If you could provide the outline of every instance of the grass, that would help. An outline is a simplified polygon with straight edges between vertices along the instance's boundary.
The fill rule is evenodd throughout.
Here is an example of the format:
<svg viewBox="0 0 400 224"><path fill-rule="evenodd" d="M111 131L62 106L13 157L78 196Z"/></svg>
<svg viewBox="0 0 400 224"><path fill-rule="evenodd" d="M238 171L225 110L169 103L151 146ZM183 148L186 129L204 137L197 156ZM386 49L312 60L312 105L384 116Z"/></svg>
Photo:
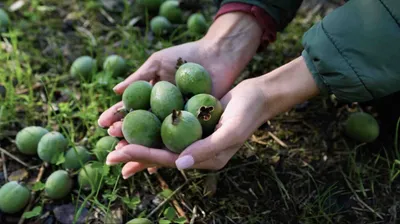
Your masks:
<svg viewBox="0 0 400 224"><path fill-rule="evenodd" d="M52 201L46 198L40 185L52 171L59 169L59 165L48 165L44 172L31 208L39 205L43 211L24 221L51 222L55 220L54 207L70 203L75 206L75 220L86 211L88 220L97 218L108 224L112 213L117 223L123 223L134 217L148 217L158 223L180 222L177 208L181 208L189 220L193 219L199 223L398 223L400 158L398 142L400 118L397 114L394 122L383 121L384 115L378 116L385 131L377 141L367 144L355 142L343 135L341 125L349 113L359 110L369 110L369 104L342 104L329 98L316 98L273 119L259 129L234 157L224 169L216 172L193 170L182 173L172 169L161 169L158 174L139 173L127 180L123 180L120 175L121 166L111 167L96 163L102 170L103 187L87 192L75 185L73 194L62 200ZM165 37L154 37L148 29L148 13L137 14L124 0L125 8L119 12L108 12L95 0L79 1L34 0L27 3L19 10L9 15L14 23L8 33L2 33L0 55L0 83L6 90L6 97L0 101L0 146L32 166L27 168L8 157L5 163L6 170L0 168L0 184L4 183L4 173L10 174L21 169L27 170L29 174L24 180L33 185L31 180L37 177L42 163L38 158L25 156L18 153L13 141L17 132L25 126L38 125L63 133L69 139L70 147L81 144L92 151L99 138L108 134L97 126L98 115L121 98L112 92L112 87L124 78L95 78L87 82L70 77L69 69L72 62L77 56L88 55L95 57L100 68L106 56L114 53L123 56L127 61L131 71L135 71L152 53L160 49L199 38L186 34L184 25L178 26L172 35ZM258 53L237 81L267 72L298 56L301 51L301 36L313 23L322 18L318 13L311 17L301 11L285 31L279 34L277 41ZM22 214L8 215L0 214L0 223L18 223ZM207 0L203 9L210 19L215 10ZM268 132L288 146L284 146L271 137ZM8 0L2 6L10 6L14 1ZM373 107L372 114L380 107ZM77 171L71 175L76 179Z"/></svg>

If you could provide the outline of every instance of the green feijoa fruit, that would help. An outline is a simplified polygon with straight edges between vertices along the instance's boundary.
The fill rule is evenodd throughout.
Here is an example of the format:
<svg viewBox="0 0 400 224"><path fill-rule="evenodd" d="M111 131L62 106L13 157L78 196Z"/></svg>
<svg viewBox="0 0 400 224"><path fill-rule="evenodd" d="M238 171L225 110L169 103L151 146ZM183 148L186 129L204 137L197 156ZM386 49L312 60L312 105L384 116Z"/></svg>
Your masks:
<svg viewBox="0 0 400 224"><path fill-rule="evenodd" d="M203 34L208 30L208 26L205 17L200 13L194 13L188 18L187 25L189 31L193 33L199 34Z"/></svg>
<svg viewBox="0 0 400 224"><path fill-rule="evenodd" d="M17 148L21 153L28 155L36 155L39 142L42 137L49 132L48 130L42 127L38 126L30 126L24 128L17 133L15 140Z"/></svg>
<svg viewBox="0 0 400 224"><path fill-rule="evenodd" d="M212 88L212 83L211 76L203 66L196 63L188 62L179 66L178 70L176 72L175 79L176 85L182 93L184 95L190 97L199 94L204 93L211 94Z"/></svg>
<svg viewBox="0 0 400 224"><path fill-rule="evenodd" d="M75 59L75 60L72 64L70 70L71 75L74 77L78 77L82 79L87 81L91 80L92 76L92 75L97 73L97 64L96 60L89 56L84 55L86 56L81 56Z"/></svg>
<svg viewBox="0 0 400 224"><path fill-rule="evenodd" d="M64 170L58 170L54 172L47 178L47 179L45 183L45 192L46 196L52 199L59 199L63 198L69 194L72 188L73 182L71 178L68 173Z"/></svg>
<svg viewBox="0 0 400 224"><path fill-rule="evenodd" d="M176 0L167 0L161 4L159 11L159 15L164 17L168 19L171 23L181 23L183 19L183 13L181 9L180 8L180 2Z"/></svg>
<svg viewBox="0 0 400 224"><path fill-rule="evenodd" d="M148 9L150 11L158 11L161 5L164 1L165 0L136 0L137 4L143 7Z"/></svg>
<svg viewBox="0 0 400 224"><path fill-rule="evenodd" d="M93 163L89 163L80 169L78 176L78 183L80 187L84 190L94 190L96 191L100 186L101 188L102 176L102 167L95 166Z"/></svg>
<svg viewBox="0 0 400 224"><path fill-rule="evenodd" d="M21 211L25 208L29 201L31 196L31 194L27 187L21 184L16 181L12 181L3 185L0 189L0 210L6 213L13 214Z"/></svg>
<svg viewBox="0 0 400 224"><path fill-rule="evenodd" d="M350 115L347 119L345 123L345 134L351 138L361 142L373 142L379 135L380 130L379 125L376 119L371 115L367 113L363 112L355 112Z"/></svg>
<svg viewBox="0 0 400 224"><path fill-rule="evenodd" d="M81 168L81 165L80 160L84 165L90 158L90 154L88 150L85 147L81 146L77 146L74 148L72 147L68 149L68 150L65 154L65 162L63 163L63 167L66 169L77 169Z"/></svg>
<svg viewBox="0 0 400 224"><path fill-rule="evenodd" d="M161 121L157 117L157 116L150 112L145 110L135 110L126 115L123 121L122 131L124 138L128 143L132 144L136 144L148 147L154 147L158 146L161 142L160 132L161 126Z"/></svg>
<svg viewBox="0 0 400 224"><path fill-rule="evenodd" d="M124 106L127 111L136 110L140 109L147 110L150 108L150 98L152 89L152 85L148 82L146 81L140 80L132 83L126 88L124 92L123 91L122 99Z"/></svg>
<svg viewBox="0 0 400 224"><path fill-rule="evenodd" d="M157 35L163 35L167 33L171 30L172 25L170 21L166 18L162 16L157 16L153 18L152 18L150 22L150 27L153 33Z"/></svg>
<svg viewBox="0 0 400 224"><path fill-rule="evenodd" d="M196 141L201 139L202 135L202 127L200 123L196 117L192 113L185 111L178 111L174 110L171 114L166 117L162 124L161 129L161 134L162 140L166 147L170 150L176 153L180 153L187 147Z"/></svg>
<svg viewBox="0 0 400 224"><path fill-rule="evenodd" d="M4 10L0 8L0 33L3 32L5 32L8 28L10 24L10 20L8 14Z"/></svg>
<svg viewBox="0 0 400 224"><path fill-rule="evenodd" d="M44 161L52 164L56 164L61 154L65 152L68 146L68 142L66 138L60 133L56 131L52 131L44 135L40 140L38 144L38 155L40 159Z"/></svg>
<svg viewBox="0 0 400 224"><path fill-rule="evenodd" d="M126 61L123 57L114 54L107 57L103 63L103 70L108 73L112 75L111 76L115 77L119 77L123 76L127 73L128 69L128 67Z"/></svg>
<svg viewBox="0 0 400 224"><path fill-rule="evenodd" d="M182 110L184 107L184 100L182 94L176 86L169 82L165 81L159 81L154 85L152 90L151 95L150 103L152 112L158 117L160 121L163 121L168 115L172 113L173 110Z"/></svg>
<svg viewBox="0 0 400 224"><path fill-rule="evenodd" d="M144 218L136 218L134 219L133 219L127 222L126 224L152 224L154 223L149 220L150 219Z"/></svg>
<svg viewBox="0 0 400 224"><path fill-rule="evenodd" d="M197 94L188 100L185 106L185 110L193 114L200 122L202 126L203 130L203 134L206 136L211 134L215 129L223 112L223 107L219 100L213 96L209 94Z"/></svg>
<svg viewBox="0 0 400 224"><path fill-rule="evenodd" d="M98 160L102 162L105 161L108 154L115 149L115 147L119 141L117 138L110 136L105 136L98 140L98 141L96 144L94 151L94 153Z"/></svg>

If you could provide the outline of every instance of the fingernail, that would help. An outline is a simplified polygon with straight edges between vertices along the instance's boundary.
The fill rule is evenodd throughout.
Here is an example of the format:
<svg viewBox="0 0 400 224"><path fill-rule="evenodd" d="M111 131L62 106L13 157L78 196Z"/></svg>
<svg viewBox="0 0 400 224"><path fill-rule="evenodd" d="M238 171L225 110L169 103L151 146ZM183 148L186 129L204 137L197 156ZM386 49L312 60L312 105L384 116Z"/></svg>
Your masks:
<svg viewBox="0 0 400 224"><path fill-rule="evenodd" d="M157 172L157 169L148 169L149 174L151 175Z"/></svg>
<svg viewBox="0 0 400 224"><path fill-rule="evenodd" d="M105 127L100 124L100 118L98 121L98 126L102 128L103 128Z"/></svg>
<svg viewBox="0 0 400 224"><path fill-rule="evenodd" d="M123 175L123 179L127 179L135 174L136 173L131 173L133 174L125 175L127 176Z"/></svg>
<svg viewBox="0 0 400 224"><path fill-rule="evenodd" d="M177 159L175 162L176 165L178 169L186 169L194 165L194 161L193 157L189 155L186 155L182 157Z"/></svg>
<svg viewBox="0 0 400 224"><path fill-rule="evenodd" d="M119 88L119 85L120 87L122 83L117 84L115 87L114 85L113 91L116 92L116 89Z"/></svg>
<svg viewBox="0 0 400 224"><path fill-rule="evenodd" d="M106 163L106 165L110 166L118 164L120 162L115 162L107 160Z"/></svg>

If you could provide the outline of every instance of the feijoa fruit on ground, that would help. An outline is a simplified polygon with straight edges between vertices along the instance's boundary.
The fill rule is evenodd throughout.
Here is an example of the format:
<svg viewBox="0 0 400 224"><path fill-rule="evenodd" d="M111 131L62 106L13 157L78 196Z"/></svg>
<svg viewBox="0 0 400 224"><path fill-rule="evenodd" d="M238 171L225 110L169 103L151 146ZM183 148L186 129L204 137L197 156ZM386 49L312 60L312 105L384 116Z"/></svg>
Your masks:
<svg viewBox="0 0 400 224"><path fill-rule="evenodd" d="M64 157L65 157L65 162L63 163L63 167L66 169L77 169L81 168L81 165L80 160L84 165L90 158L90 154L88 150L85 147L81 146L76 146L75 148L73 147L69 148Z"/></svg>
<svg viewBox="0 0 400 224"><path fill-rule="evenodd" d="M3 32L5 32L10 24L10 20L8 14L4 10L0 8L0 33Z"/></svg>
<svg viewBox="0 0 400 224"><path fill-rule="evenodd" d="M44 135L40 140L38 144L38 155L40 159L44 161L52 164L56 164L60 156L60 154L64 153L67 149L68 145L68 141L67 140L61 133L56 131L52 131Z"/></svg>
<svg viewBox="0 0 400 224"><path fill-rule="evenodd" d="M208 135L212 133L215 129L223 112L223 107L219 100L213 96L209 94L197 94L188 100L185 106L185 110L193 114L200 122L202 126L204 135Z"/></svg>
<svg viewBox="0 0 400 224"><path fill-rule="evenodd" d="M31 195L29 189L25 186L16 181L12 181L3 185L0 189L0 210L6 213L12 214L21 211L28 203L30 199Z"/></svg>
<svg viewBox="0 0 400 224"><path fill-rule="evenodd" d="M115 147L119 141L117 138L110 136L105 136L101 138L100 138L96 144L95 149L93 150L95 155L100 162L105 161L107 156L109 152L113 151L115 148Z"/></svg>
<svg viewBox="0 0 400 224"><path fill-rule="evenodd" d="M203 34L208 30L208 26L205 17L200 13L194 13L188 18L187 25L189 31L193 33L199 34Z"/></svg>
<svg viewBox="0 0 400 224"><path fill-rule="evenodd" d="M45 183L45 192L46 196L52 199L59 199L63 198L69 194L72 188L73 182L67 171L63 170L58 170L54 172L47 178L47 179Z"/></svg>
<svg viewBox="0 0 400 224"><path fill-rule="evenodd" d="M349 137L361 142L373 142L379 135L380 130L379 129L379 125L377 121L372 115L365 112L357 112L350 114L345 123L345 134Z"/></svg>
<svg viewBox="0 0 400 224"><path fill-rule="evenodd" d="M176 85L182 93L184 95L190 97L199 94L204 93L211 94L212 88L212 82L211 77L207 70L201 65L196 63L191 62L187 62L179 66L178 70L176 71L175 78Z"/></svg>
<svg viewBox="0 0 400 224"><path fill-rule="evenodd" d="M161 4L159 11L159 15L164 17L168 19L171 23L178 23L182 22L183 14L181 9L180 8L180 2L176 0L167 0Z"/></svg>
<svg viewBox="0 0 400 224"><path fill-rule="evenodd" d="M85 55L77 58L75 60L72 64L70 70L71 75L75 77L78 77L82 79L87 81L91 80L93 73L94 75L97 71L97 64L96 60L89 56Z"/></svg>
<svg viewBox="0 0 400 224"><path fill-rule="evenodd" d="M150 27L153 33L157 35L163 35L169 32L172 26L171 22L166 18L162 16L156 16L150 20Z"/></svg>
<svg viewBox="0 0 400 224"><path fill-rule="evenodd" d="M95 191L100 187L102 178L102 167L98 166L96 166L92 163L89 163L80 169L78 176L78 183L80 187L84 190L95 190Z"/></svg>
<svg viewBox="0 0 400 224"><path fill-rule="evenodd" d="M136 218L134 219L133 219L127 222L126 224L152 224L154 223L149 220L150 219L144 218Z"/></svg>
<svg viewBox="0 0 400 224"><path fill-rule="evenodd" d="M158 11L161 5L164 1L165 0L137 0L136 3L141 6L143 6L143 7L148 9L150 11Z"/></svg>
<svg viewBox="0 0 400 224"><path fill-rule="evenodd" d="M161 121L157 117L157 116L150 112L145 110L135 110L126 115L123 121L122 130L125 139L128 143L132 144L136 144L148 147L154 147L158 146L161 142L160 130L161 128Z"/></svg>
<svg viewBox="0 0 400 224"><path fill-rule="evenodd" d="M168 115L172 113L173 110L182 110L184 107L184 102L183 95L176 86L169 82L165 81L159 81L154 85L152 90L151 95L150 103L152 112L158 117L160 121L163 121Z"/></svg>
<svg viewBox="0 0 400 224"><path fill-rule="evenodd" d="M18 132L15 139L17 148L21 153L28 155L36 155L37 153L38 144L40 140L43 136L49 132L48 130L42 127L38 126L29 126L24 128Z"/></svg>
<svg viewBox="0 0 400 224"><path fill-rule="evenodd" d="M150 98L152 89L152 85L148 82L146 81L140 80L132 83L126 88L124 92L123 91L122 99L124 106L127 111L136 110L140 109L147 110L150 108Z"/></svg>
<svg viewBox="0 0 400 224"><path fill-rule="evenodd" d="M116 77L120 77L125 75L128 69L126 61L123 57L119 56L120 55L112 54L114 55L110 55L104 60L103 65L103 70L108 73L112 75L110 76Z"/></svg>
<svg viewBox="0 0 400 224"><path fill-rule="evenodd" d="M197 140L201 139L202 135L202 127L198 119L191 113L183 110L179 111L174 110L171 114L166 117L162 124L161 129L161 134L162 140L166 147L170 150L176 153L180 153L187 147Z"/></svg>

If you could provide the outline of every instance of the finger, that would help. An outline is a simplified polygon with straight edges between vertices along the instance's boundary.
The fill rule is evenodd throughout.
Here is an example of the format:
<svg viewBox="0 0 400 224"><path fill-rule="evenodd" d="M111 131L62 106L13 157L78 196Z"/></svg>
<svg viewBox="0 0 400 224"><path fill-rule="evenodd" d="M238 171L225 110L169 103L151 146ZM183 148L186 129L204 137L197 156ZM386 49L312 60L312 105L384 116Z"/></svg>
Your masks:
<svg viewBox="0 0 400 224"><path fill-rule="evenodd" d="M196 169L219 170L223 168L234 154L241 148L236 146L235 146L226 150L222 153L219 154L211 159L210 159L194 165L193 168Z"/></svg>
<svg viewBox="0 0 400 224"><path fill-rule="evenodd" d="M157 71L159 68L159 61L150 57L137 71L132 74L126 79L118 84L113 88L114 92L118 94L122 94L127 87L132 83L136 81L141 80L149 81L155 78L156 76Z"/></svg>
<svg viewBox="0 0 400 224"><path fill-rule="evenodd" d="M174 153L167 151L168 150L150 148L143 146L134 144L130 144L125 146L118 150L113 151L108 154L106 163L109 165L114 165L120 163L124 163L132 161L147 163L152 164L157 164L162 166L171 167L175 167L175 161L178 157L178 155Z"/></svg>
<svg viewBox="0 0 400 224"><path fill-rule="evenodd" d="M123 118L123 114L117 110L124 106L122 101L117 103L105 111L101 114L98 120L98 125L101 127L107 127L111 126L114 122L121 120Z"/></svg>
<svg viewBox="0 0 400 224"><path fill-rule="evenodd" d="M119 141L115 148L115 150L118 150L125 146L129 144L126 140L123 140Z"/></svg>
<svg viewBox="0 0 400 224"><path fill-rule="evenodd" d="M200 140L196 142L191 145L180 154L179 159L175 163L178 169L186 169L191 167L204 161L211 159L223 151L234 146L237 140L233 134L236 130L237 127L228 123L229 124L224 124L211 135L204 139Z"/></svg>
<svg viewBox="0 0 400 224"><path fill-rule="evenodd" d="M136 173L141 171L150 166L144 163L136 162L128 162L128 163L124 165L121 172L124 179L126 179L132 176Z"/></svg>
<svg viewBox="0 0 400 224"><path fill-rule="evenodd" d="M118 122L113 123L109 128L107 131L110 136L117 137L123 137L122 128L122 123L124 122L120 121L116 121Z"/></svg>
<svg viewBox="0 0 400 224"><path fill-rule="evenodd" d="M146 170L148 170L149 174L153 174L157 172L158 171L158 167L150 167Z"/></svg>

